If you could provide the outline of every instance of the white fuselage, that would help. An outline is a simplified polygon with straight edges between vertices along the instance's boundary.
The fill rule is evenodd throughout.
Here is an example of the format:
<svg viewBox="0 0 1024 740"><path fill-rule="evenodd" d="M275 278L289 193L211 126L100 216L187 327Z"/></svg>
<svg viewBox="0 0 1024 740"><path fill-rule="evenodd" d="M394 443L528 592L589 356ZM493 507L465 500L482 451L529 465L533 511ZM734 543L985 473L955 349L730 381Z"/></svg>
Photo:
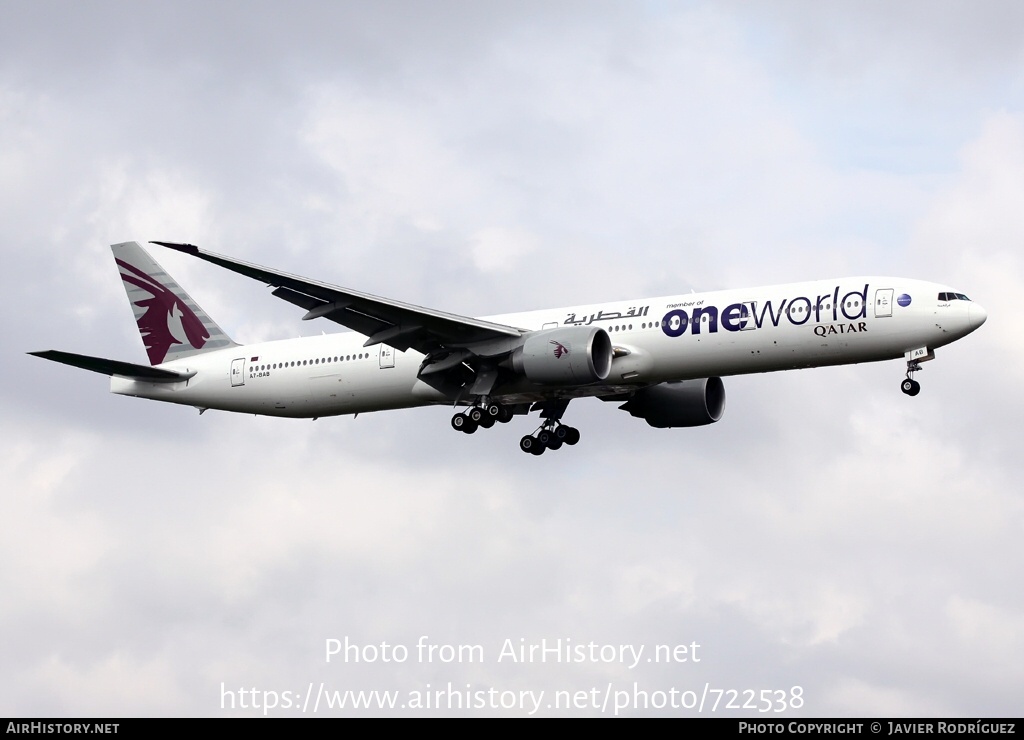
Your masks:
<svg viewBox="0 0 1024 740"><path fill-rule="evenodd" d="M578 306L491 317L486 320L528 330L568 326L599 326L607 331L617 352L607 382L559 389L565 398L604 395L667 381L895 359L916 352L929 360L931 350L965 336L985 321L984 309L968 300L939 300L939 295L954 292L950 287L916 280L879 277L859 277ZM207 408L289 417L318 417L453 402L417 377L423 356L415 351L399 352L385 345L363 346L367 338L352 332L267 342L202 353L158 366L196 374L184 382L152 383L112 376L111 392ZM495 389L494 400L517 403L541 399L553 389L523 380Z"/></svg>

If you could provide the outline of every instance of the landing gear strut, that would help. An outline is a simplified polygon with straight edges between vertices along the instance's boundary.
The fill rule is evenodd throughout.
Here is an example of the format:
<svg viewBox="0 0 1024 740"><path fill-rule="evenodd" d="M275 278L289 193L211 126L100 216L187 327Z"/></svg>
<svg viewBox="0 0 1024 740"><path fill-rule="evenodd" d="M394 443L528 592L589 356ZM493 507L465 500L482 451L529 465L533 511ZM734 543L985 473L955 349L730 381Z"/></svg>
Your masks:
<svg viewBox="0 0 1024 740"><path fill-rule="evenodd" d="M921 389L921 384L913 379L913 374L921 369L920 364L916 361L907 361L907 367L906 378L902 381L901 386L902 392L909 396L914 396L918 395Z"/></svg>

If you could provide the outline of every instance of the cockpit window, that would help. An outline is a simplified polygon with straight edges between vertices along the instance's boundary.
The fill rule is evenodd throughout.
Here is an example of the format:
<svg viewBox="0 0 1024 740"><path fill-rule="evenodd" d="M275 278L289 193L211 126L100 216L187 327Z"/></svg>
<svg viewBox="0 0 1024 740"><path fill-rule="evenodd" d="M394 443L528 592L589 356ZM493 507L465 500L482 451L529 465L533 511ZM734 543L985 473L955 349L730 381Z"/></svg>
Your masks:
<svg viewBox="0 0 1024 740"><path fill-rule="evenodd" d="M942 292L938 294L938 300L945 302L957 300L970 301L970 300L966 295L952 292Z"/></svg>

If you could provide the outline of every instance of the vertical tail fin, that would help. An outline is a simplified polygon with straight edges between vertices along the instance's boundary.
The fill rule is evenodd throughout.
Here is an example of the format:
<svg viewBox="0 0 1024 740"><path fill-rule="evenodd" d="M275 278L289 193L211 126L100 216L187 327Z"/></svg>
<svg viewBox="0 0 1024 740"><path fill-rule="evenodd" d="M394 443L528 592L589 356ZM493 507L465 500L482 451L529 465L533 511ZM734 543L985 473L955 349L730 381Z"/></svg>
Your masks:
<svg viewBox="0 0 1024 740"><path fill-rule="evenodd" d="M117 265L143 341L152 366L199 353L237 345L147 252L138 242L124 242L111 247Z"/></svg>

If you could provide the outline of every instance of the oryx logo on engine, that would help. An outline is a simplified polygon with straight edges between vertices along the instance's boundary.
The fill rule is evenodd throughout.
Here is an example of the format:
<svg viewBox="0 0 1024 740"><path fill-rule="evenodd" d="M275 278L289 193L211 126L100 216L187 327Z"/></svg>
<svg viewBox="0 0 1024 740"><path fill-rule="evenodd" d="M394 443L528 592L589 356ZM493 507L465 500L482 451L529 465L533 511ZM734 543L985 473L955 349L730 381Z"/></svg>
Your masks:
<svg viewBox="0 0 1024 740"><path fill-rule="evenodd" d="M570 349L560 342L551 339L550 344L555 345L554 351L554 355L556 359L560 359L564 356L570 355Z"/></svg>

